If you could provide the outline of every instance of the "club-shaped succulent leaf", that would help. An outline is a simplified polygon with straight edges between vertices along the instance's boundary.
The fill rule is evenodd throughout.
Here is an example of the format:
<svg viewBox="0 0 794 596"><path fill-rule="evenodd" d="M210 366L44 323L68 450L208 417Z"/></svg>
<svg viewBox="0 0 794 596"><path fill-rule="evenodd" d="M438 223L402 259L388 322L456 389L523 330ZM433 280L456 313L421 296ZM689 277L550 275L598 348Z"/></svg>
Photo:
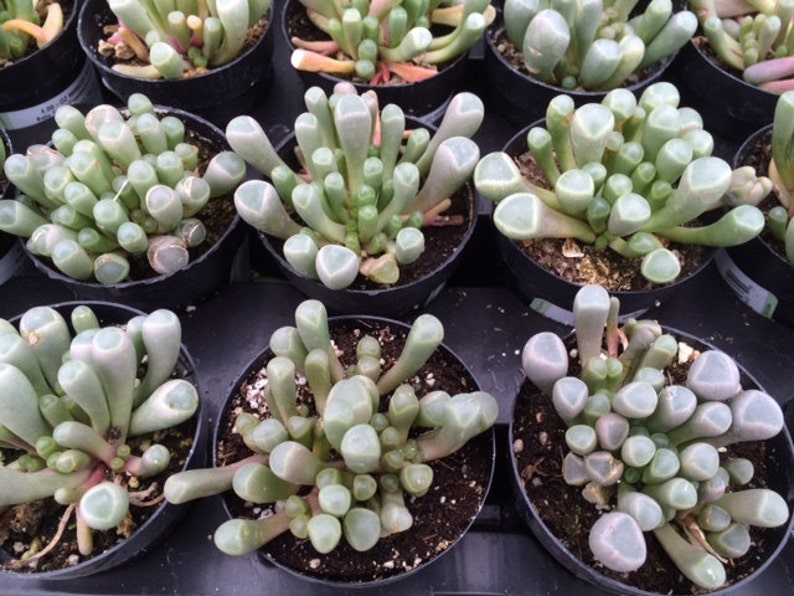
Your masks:
<svg viewBox="0 0 794 596"><path fill-rule="evenodd" d="M209 235L199 217L209 201L231 193L246 178L246 164L237 154L212 147L204 163L198 164L199 146L192 141L184 122L175 116L157 111L146 96L133 94L128 97L126 114L108 103L96 106L83 114L73 106L60 106L54 119L59 126L52 134L52 145L31 145L25 154L14 154L5 161L4 171L20 192L16 200L5 199L0 207L0 229L27 239L27 247L32 253L51 260L57 271L75 279L106 284L116 284L128 281L136 259L141 260L156 274L169 274L186 267L190 258L189 249L204 243Z"/></svg>
<svg viewBox="0 0 794 596"><path fill-rule="evenodd" d="M464 91L451 99L435 135L422 127L407 129L404 112L394 103L379 109L377 95L371 91L359 95L351 84L339 83L330 96L315 86L304 93L305 111L295 121L295 142L300 155L301 172L279 156L259 124L249 116L237 116L226 127L227 140L236 153L270 180L242 184L235 194L235 205L242 218L255 228L284 241L284 257L296 272L335 290L349 287L360 275L381 286L399 283L401 267L414 263L425 251L424 229L437 224L453 198L468 182L480 157L479 148L471 139L483 121L484 107L478 96Z"/></svg>
<svg viewBox="0 0 794 596"><path fill-rule="evenodd" d="M77 305L67 313L48 306L34 307L23 313L16 325L4 320L0 327L0 375L4 380L0 394L0 440L5 448L26 454L15 463L0 467L4 490L0 492L0 501L5 507L50 498L60 505L75 505L80 555L88 556L93 552L91 530L111 530L122 524L141 499L130 498L125 477L134 476L141 479L161 474L168 469L172 452L157 441L155 433L178 426L195 415L199 407L197 390L190 382L175 375L181 344L181 330L165 310L137 315L113 325L105 325L89 305ZM141 452L133 453L127 438L138 435ZM136 403L136 388L149 387ZM150 343L159 342L155 350Z"/></svg>
<svg viewBox="0 0 794 596"><path fill-rule="evenodd" d="M743 557L750 547L748 526L779 527L789 519L790 512L784 496L765 488L743 488L753 479L755 467L750 459L728 455L723 447L743 441L765 441L783 430L782 412L776 400L757 388L745 388L739 367L726 353L712 349L678 353L679 342L654 321L629 318L617 327L619 301L587 285L579 290L574 303L574 333L579 351L588 355L575 376L569 371L568 348L573 347L573 338L567 344L551 332L539 332L529 338L522 353L522 366L528 378L551 403L567 428L561 474L566 483L581 490L583 497L605 511L590 529L590 547L598 562L620 573L637 569L646 562L646 533L650 531L681 572L697 586L711 590L722 586L728 576L720 557ZM687 367L673 379L672 366ZM623 338L620 344L609 338Z"/></svg>
<svg viewBox="0 0 794 596"><path fill-rule="evenodd" d="M237 519L222 524L215 533L216 546L228 554L246 554L288 530L299 540L308 540L320 555L333 551L343 538L354 550L369 551L383 536L408 530L413 526L412 502L432 490L435 475L432 462L450 455L493 426L498 416L498 404L492 395L481 391L451 395L438 388L422 394L415 378L442 343L444 326L432 315L419 315L407 332L401 353L385 366L387 334L369 333L366 326L355 332L356 338L350 354L342 354L333 340L325 307L317 300L305 300L295 309L295 327L282 327L272 334L269 345L274 354L264 364L266 413L262 418L246 411L235 414L232 430L253 453L238 461L215 468L185 471L169 478L164 489L167 500L180 503L232 489L238 497L274 510L272 514L256 521ZM267 396L283 395L287 408Z"/></svg>
<svg viewBox="0 0 794 596"><path fill-rule="evenodd" d="M764 217L756 204L771 191L772 182L747 165L733 170L725 161L711 155L714 142L695 109L680 105L679 89L666 81L649 85L638 98L624 88L611 91L599 102L592 102L576 107L571 97L562 93L549 102L544 123L530 126L526 137L529 160L500 151L484 155L475 168L473 178L478 192L495 203L493 222L498 231L513 240L562 239L609 249L628 259L639 259L639 273L654 285L676 281L684 269L671 242L716 247L736 246L755 238L764 227ZM726 206L732 207L719 216L713 215Z"/></svg>

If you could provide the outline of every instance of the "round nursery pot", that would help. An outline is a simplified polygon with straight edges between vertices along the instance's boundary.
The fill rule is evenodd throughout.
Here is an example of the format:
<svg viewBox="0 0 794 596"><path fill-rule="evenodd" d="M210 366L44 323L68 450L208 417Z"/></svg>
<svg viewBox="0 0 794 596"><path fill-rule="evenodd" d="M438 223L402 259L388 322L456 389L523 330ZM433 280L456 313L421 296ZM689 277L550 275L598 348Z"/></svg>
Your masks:
<svg viewBox="0 0 794 596"><path fill-rule="evenodd" d="M569 90L540 81L530 76L526 69L516 67L517 58L513 59L520 52L509 39L505 32L503 16L503 2L498 0L494 4L497 8L497 17L485 32L485 65L488 84L487 105L513 124L522 126L544 116L549 102L558 95L565 94L571 96L577 106L587 103L600 102L608 92L601 91ZM669 57L656 66L651 67L638 79L631 78L625 87L638 95L649 85L661 79L674 59Z"/></svg>
<svg viewBox="0 0 794 596"><path fill-rule="evenodd" d="M409 115L433 121L443 114L445 106L457 89L467 69L468 53L464 53L440 69L438 74L421 82L411 83L392 83L373 86L369 84L319 72L296 71L306 88L318 85L328 94L332 93L335 85L341 81L351 82L357 89L359 94L370 89L377 90L380 106L395 102ZM281 31L291 54L295 47L291 40L297 29L303 32L307 39L329 39L326 35L311 24L306 15L304 6L297 0L286 0L282 14Z"/></svg>
<svg viewBox="0 0 794 596"><path fill-rule="evenodd" d="M75 103L96 103L102 98L93 68L80 49L77 37L78 14L82 0L65 0L60 3L66 14L62 32L49 44L10 65L0 68L0 126L10 133L16 144L21 145L17 140L46 138L49 134L49 126L56 106Z"/></svg>
<svg viewBox="0 0 794 596"><path fill-rule="evenodd" d="M715 58L709 56L703 49L708 44L704 37L695 37L682 48L680 59L676 61L678 77L686 89L688 97L695 101L688 102L702 114L705 128L727 138L739 141L744 139L758 128L771 122L773 118L778 95L758 88L745 82L742 78L729 71Z"/></svg>
<svg viewBox="0 0 794 596"><path fill-rule="evenodd" d="M229 282L233 261L245 237L245 227L234 208L232 193L211 200L199 215L207 227L208 239L198 247L190 249L190 260L184 268L167 275L158 275L149 267L145 256L132 258L130 280L114 284L102 284L95 281L79 281L60 272L49 259L25 252L39 271L68 287L77 299L104 300L118 302L148 311L157 308L184 308L206 297L223 284ZM185 123L187 137L193 142L212 147L212 153L229 150L224 133L209 121L190 113L170 107L156 106L159 115L175 115ZM136 266L135 259L142 259ZM24 238L19 241L24 246Z"/></svg>
<svg viewBox="0 0 794 596"><path fill-rule="evenodd" d="M761 234L746 244L726 249L725 254L719 255L717 261L720 273L739 299L764 316L789 324L794 324L794 265L787 260L782 244L773 238L766 229ZM734 161L734 167L749 164L755 166L759 175L767 175L771 149L772 124L768 124L750 135L737 152ZM758 205L764 212L778 204L777 196L774 191Z"/></svg>
<svg viewBox="0 0 794 596"><path fill-rule="evenodd" d="M652 285L639 274L640 260L624 258L608 249L599 251L587 246L580 246L588 262L593 262L588 267L604 277L579 283L568 279L559 272L578 267L572 258L565 258L570 264L560 265L555 269L545 266L530 255L524 243L511 240L497 231L497 238L500 254L510 273L510 279L519 295L535 310L547 317L569 325L573 324L572 306L575 295L584 283L597 283L603 285L618 286L608 288L610 293L620 299L622 311L621 318L635 317L669 299L700 272L708 266L716 253L714 249L690 245L676 248L687 251L688 257L681 260L688 265L676 281L663 285ZM526 137L531 127L545 125L542 119L522 129L508 142L503 150L510 156L518 156L528 151ZM561 253L562 240L542 240L544 259ZM599 258L614 257L605 263Z"/></svg>
<svg viewBox="0 0 794 596"><path fill-rule="evenodd" d="M787 545L794 525L794 518L790 514L788 521L780 527L767 529L752 528L753 551L726 564L727 583L713 592L698 588L682 575L650 533L645 533L648 555L645 564L631 573L619 573L609 570L594 560L587 542L587 531L581 536L577 529L590 527L601 514L595 505L585 500L581 488L568 486L562 478L560 470L563 455L568 451L565 441L565 425L556 413L548 396L543 395L528 379L522 383L513 405L509 427L511 489L519 514L539 541L554 559L577 577L610 594L645 596L700 594L718 595L750 593L753 580L763 573ZM785 498L790 512L794 503L794 447L789 431L784 427L778 435L766 441L738 444L735 454L763 458L763 465L755 464L757 478L764 471L762 483ZM705 342L673 329L663 329L692 346L705 349L710 348ZM743 387L759 387L750 375L740 366ZM658 578L667 569L674 570L667 584ZM575 344L572 334L566 344L572 348Z"/></svg>
<svg viewBox="0 0 794 596"><path fill-rule="evenodd" d="M4 283L16 274L27 261L24 249L14 236L0 231L0 284ZM6 179L0 162L0 199L12 199L15 191L13 185ZM13 149L10 137L3 128L0 128L0 143L4 147L5 155L12 155Z"/></svg>
<svg viewBox="0 0 794 596"><path fill-rule="evenodd" d="M495 434L492 428L470 440L455 453L435 462L429 462L435 474L432 486L424 497L406 497L406 504L413 517L413 526L407 530L381 539L373 548L363 553L353 550L343 538L337 547L328 554L319 554L307 540L298 539L288 531L266 544L256 552L262 563L273 564L293 577L318 585L343 589L362 588L378 588L416 575L450 551L470 528L483 506L492 480L495 462ZM220 461L232 462L251 453L242 443L238 434L232 432L233 417L242 411L251 413L261 419L268 416L261 390L265 382L265 366L274 354L268 349L254 358L234 384L221 410L215 432L214 466ZM370 316L329 318L330 335L344 366L355 361L356 341L366 333L380 339L391 338L384 346L385 371L404 344L409 326L402 322ZM419 398L433 388L443 388L450 393L477 391L478 386L474 377L463 362L443 343L411 380ZM251 517L251 507L231 491L223 494L224 506L230 517ZM381 398L381 412L388 406L388 396ZM444 503L455 503L454 507L445 510ZM424 381L432 378L433 382L427 385ZM463 465L468 472L460 473Z"/></svg>
<svg viewBox="0 0 794 596"><path fill-rule="evenodd" d="M478 198L470 183L454 195L451 207L445 214L464 216L463 226L433 226L422 228L425 235L425 250L418 260L411 265L401 266L400 280L393 286L378 286L359 275L352 285L341 290L331 290L319 281L299 274L283 257L283 241L261 231L258 235L267 252L272 255L281 271L291 284L309 297L321 300L331 314L353 314L365 312L371 315L397 317L423 308L437 296L458 265L464 248L474 232L478 213L477 204ZM277 147L280 156L293 167L297 167L294 156L295 138L293 133ZM407 125L420 126L419 120L407 118Z"/></svg>
<svg viewBox="0 0 794 596"><path fill-rule="evenodd" d="M233 61L204 73L180 79L148 79L138 78L119 73L112 69L113 59L101 55L98 50L99 43L106 38L103 28L118 21L105 0L85 0L81 9L78 26L79 41L83 51L98 70L103 84L125 103L130 95L137 92L145 94L155 103L181 108L205 117L218 124L225 124L229 117L250 111L262 101L272 74L271 61L274 49L272 20L274 12L272 6L267 14L267 29L259 37L254 44Z"/></svg>
<svg viewBox="0 0 794 596"><path fill-rule="evenodd" d="M140 511L134 515L137 526L128 537L120 541L116 534L116 528L105 531L94 531L94 555L87 557L78 556L76 547L68 547L68 541L74 541L74 522L68 527L61 541L72 554L72 559L68 566L56 567L55 563L45 558L41 560L36 569L10 570L5 567L12 558L12 545L3 545L0 549L0 578L12 575L15 579L46 580L69 580L104 572L129 562L147 553L171 532L189 509L189 505L173 505L162 499L159 504L146 508L134 508ZM205 464L209 433L203 411L202 403L193 418L176 427L178 433L172 433L180 445L172 461L178 463L172 472L200 467ZM52 305L69 323L69 314L77 305L87 305L93 310L102 326L122 325L130 319L143 313L139 310L123 305L97 301L80 301L76 302L65 302ZM190 380L198 389L201 396L196 367L189 352L183 343L176 367L176 377ZM63 507L55 511L52 527L56 525L63 511ZM165 478L154 477L155 481L162 487ZM10 321L17 325L19 316ZM142 510L152 509L144 515Z"/></svg>

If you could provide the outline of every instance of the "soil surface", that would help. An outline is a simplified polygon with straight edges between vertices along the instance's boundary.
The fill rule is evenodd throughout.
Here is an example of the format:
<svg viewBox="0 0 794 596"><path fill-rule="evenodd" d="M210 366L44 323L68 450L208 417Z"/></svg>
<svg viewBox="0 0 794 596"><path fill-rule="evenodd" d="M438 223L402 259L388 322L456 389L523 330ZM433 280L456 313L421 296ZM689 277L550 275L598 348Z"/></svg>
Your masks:
<svg viewBox="0 0 794 596"><path fill-rule="evenodd" d="M421 227L425 240L425 249L419 258L411 264L401 264L399 278L395 284L378 284L359 274L347 290L380 290L386 288L403 286L429 276L443 266L454 254L463 249L463 242L475 224L474 203L474 195L471 185L467 185L451 197L451 205L442 215L438 224ZM267 235L267 240L278 255L283 255L284 241L272 236ZM296 216L295 220L301 223Z"/></svg>
<svg viewBox="0 0 794 596"><path fill-rule="evenodd" d="M646 533L647 557L645 564L634 572L622 574L605 568L593 558L588 543L589 529L602 513L583 497L581 489L567 485L561 475L561 462L568 451L564 438L566 427L553 408L550 397L542 395L532 383L525 379L517 398L513 419L513 444L511 450L521 477L523 497L532 502L541 521L573 556L608 577L636 588L659 594L704 594L709 592L698 588L680 573L651 533ZM770 531L753 527L751 531L753 546L747 555L730 561L726 566L729 584L735 583L755 571L769 556L766 539ZM748 442L728 447L721 457L745 457L754 462L755 476L748 487L766 487L768 456L765 442ZM671 383L683 383L688 365L676 364L666 369ZM742 387L751 387L752 383L743 377ZM770 553L778 545L774 542L769 544Z"/></svg>
<svg viewBox="0 0 794 596"><path fill-rule="evenodd" d="M600 284L610 292L623 291L642 291L677 283L699 270L714 253L713 249L704 246L674 243L659 237L663 244L676 254L681 264L681 272L676 279L668 284L653 284L641 275L641 259L627 258L608 248L602 249L570 239L536 239L519 243L526 255L545 269L566 280L579 285L590 284ZM523 176L537 186L549 188L548 183L536 163L530 152L526 151L514 158Z"/></svg>
<svg viewBox="0 0 794 596"><path fill-rule="evenodd" d="M64 515L67 506L60 505L50 498L8 508L0 513L0 563L2 568L21 573L34 573L54 571L70 567L95 557L120 544L167 504L163 501L162 488L166 478L184 467L193 445L197 427L196 416L176 427L132 439L127 442L133 455L139 455L149 444L158 443L165 445L171 453L170 465L164 472L154 477L142 478L105 470L105 479L117 483L138 495L141 502L139 506L131 504L128 516L117 528L105 531L93 531L93 553L88 556L80 555L77 548L74 516L72 512L65 530L55 548L32 564L20 564L19 560L25 552L35 553L49 544L58 531L58 525ZM179 362L176 376L195 382L195 378L188 371L183 361ZM0 450L0 456L5 464L19 457L20 451Z"/></svg>
<svg viewBox="0 0 794 596"><path fill-rule="evenodd" d="M305 575L337 582L366 582L394 576L416 569L442 554L458 540L476 517L484 501L492 472L494 454L492 432L486 432L475 438L455 454L430 464L434 471L433 485L425 496L418 498L406 497L406 505L414 517L413 527L407 531L381 539L370 551L361 554L350 548L343 539L338 547L327 555L318 554L307 540L297 539L288 532L267 544L260 552L280 565ZM269 415L260 389L251 390L251 385L261 381L265 375L263 360L262 368L254 371L235 392L222 413L220 439L216 447L216 460L222 464L237 461L251 453L231 430L234 416L243 411L252 413L261 419ZM331 335L343 364L350 365L355 357L355 344L362 335L373 335L380 339L383 349L383 370L390 368L403 344L406 332L401 326L379 325L376 320L348 319L331 323ZM410 381L419 397L431 390L443 389L451 395L476 390L475 381L461 364L446 351L438 350ZM254 517L261 514L264 507L248 505L231 493L226 493L226 504L235 516ZM388 407L388 397L381 401L381 411ZM311 409L311 398L302 394Z"/></svg>

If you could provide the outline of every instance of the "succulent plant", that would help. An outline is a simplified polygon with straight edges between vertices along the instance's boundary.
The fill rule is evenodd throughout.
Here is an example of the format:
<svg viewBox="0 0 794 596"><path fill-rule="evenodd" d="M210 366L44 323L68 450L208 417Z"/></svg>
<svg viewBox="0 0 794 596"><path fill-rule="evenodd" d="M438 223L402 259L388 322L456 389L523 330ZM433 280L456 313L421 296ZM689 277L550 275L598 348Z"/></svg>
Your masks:
<svg viewBox="0 0 794 596"><path fill-rule="evenodd" d="M33 0L0 0L0 68L19 59L24 57L29 53L31 44L35 44L36 48L41 48L50 42L62 32L64 24L64 16L62 6L58 2L46 3L40 13L37 9L37 2Z"/></svg>
<svg viewBox="0 0 794 596"><path fill-rule="evenodd" d="M290 38L295 47L290 62L298 70L352 77L374 84L387 84L394 74L405 82L417 82L437 75L439 66L454 59L468 51L481 37L485 29L495 18L495 10L488 0L434 0L430 1L414 0L360 0L342 3L322 0L299 0L312 24L328 36L328 40L306 40L296 37Z"/></svg>
<svg viewBox="0 0 794 596"><path fill-rule="evenodd" d="M157 79L180 79L189 71L194 72L224 65L238 57L244 49L248 32L267 14L272 0L188 0L177 3L160 0L108 0L108 5L119 21L117 30L105 41L100 42L99 53L127 60L133 57L144 63L140 65L118 62L112 68L117 72L138 78Z"/></svg>
<svg viewBox="0 0 794 596"><path fill-rule="evenodd" d="M394 284L399 279L400 265L413 263L424 252L424 236L420 228L445 221L440 215L450 206L450 197L467 183L480 156L478 145L469 138L478 130L484 116L483 102L475 95L465 91L454 96L435 135L423 127L407 129L404 111L394 103L380 110L374 90L358 95L352 83L338 83L330 98L320 87L309 88L304 96L307 111L298 116L294 125L298 156L305 171L297 173L277 154L258 122L249 116L237 116L226 127L227 141L234 151L272 182L261 180L243 182L235 193L235 206L242 219L257 229L285 241L283 250L286 260L299 274L318 280L332 290L349 286L360 273L377 284Z"/></svg>
<svg viewBox="0 0 794 596"><path fill-rule="evenodd" d="M781 93L787 90L794 90L794 36L790 23L794 12L794 4L789 0L690 0L691 9L697 14L701 28L711 50L718 56L722 63L748 83L772 93Z"/></svg>
<svg viewBox="0 0 794 596"><path fill-rule="evenodd" d="M549 102L544 126L532 126L527 135L528 148L547 185L541 186L524 179L512 157L501 151L484 156L475 169L474 183L481 195L497 203L492 217L498 230L513 241L537 238L569 238L582 243L610 249L628 258L641 258L641 275L657 285L675 280L682 269L678 257L669 247L670 242L718 247L742 244L759 234L764 224L763 215L755 204L770 192L772 183L749 166L733 169L722 159L712 156L713 138L703 127L701 115L689 107L679 107L680 95L674 84L659 81L645 89L638 100L628 89L612 89L600 103L588 103L576 108L572 98L562 93ZM714 223L705 224L695 221L702 215L729 207Z"/></svg>
<svg viewBox="0 0 794 596"><path fill-rule="evenodd" d="M0 230L28 239L26 248L35 255L50 258L57 269L76 280L95 280L104 284L118 283L129 279L131 258L141 255L156 274L168 274L186 266L190 257L188 249L200 245L206 238L206 227L199 217L201 211L213 198L229 194L245 177L246 164L231 151L218 151L200 174L199 145L187 134L185 123L175 115L165 115L157 111L145 95L131 94L128 101L129 119L115 106L104 104L94 107L84 114L73 106L62 106L54 112L58 128L52 134L52 145L31 145L25 154L9 155L4 164L4 172L21 194L17 198L0 201Z"/></svg>
<svg viewBox="0 0 794 596"><path fill-rule="evenodd" d="M614 89L625 85L628 78L640 70L656 64L675 53L692 37L697 27L697 18L691 11L683 10L674 13L673 0L651 0L642 12L635 11L638 0L504 0L504 21L507 37L523 56L524 63L531 76L540 81L567 89L595 91Z"/></svg>
<svg viewBox="0 0 794 596"><path fill-rule="evenodd" d="M783 429L783 414L776 400L759 389L743 387L740 370L732 358L716 348L697 352L664 330L656 321L629 319L618 328L619 301L600 286L586 285L579 290L573 304L576 346L573 351L553 332L533 334L522 349L522 367L528 379L547 397L566 426L565 440L569 450L562 463L563 479L601 509L607 510L590 529L589 542L594 557L608 568L622 573L636 570L646 561L645 533L651 531L681 572L698 586L714 590L726 582L723 561L743 556L751 548L748 526L777 527L789 520L788 504L782 496L768 488L745 488L754 475L753 461L726 454L724 447L746 441L765 441ZM673 364L686 366L686 381L671 380Z"/></svg>
<svg viewBox="0 0 794 596"><path fill-rule="evenodd" d="M418 396L410 380L443 341L443 326L436 317L423 313L413 322L399 357L389 369L381 371L381 346L378 336L361 334L356 347L357 364L344 369L332 345L325 306L317 300L305 300L295 310L295 325L278 328L269 339L273 356L266 364L267 381L263 391L270 415L262 420L244 411L234 419L234 430L239 433L252 455L218 468L185 471L170 477L164 487L166 499L176 504L232 489L244 501L261 504L278 503L274 513L255 520L238 518L223 523L214 534L215 545L226 554L239 555L251 552L287 530L302 540L307 538L320 554L330 553L343 537L357 552L371 549L382 537L408 530L414 521L406 502L412 496L423 496L433 484L433 470L427 463L447 456L493 425L499 409L493 396L480 390L451 396L440 387Z"/></svg>
<svg viewBox="0 0 794 596"><path fill-rule="evenodd" d="M772 155L767 169L774 186L774 192L780 204L771 208L767 215L767 223L768 229L774 238L783 243L787 260L794 265L794 215L794 90L784 92L777 101L772 128Z"/></svg>
<svg viewBox="0 0 794 596"><path fill-rule="evenodd" d="M64 315L51 306L36 306L24 312L16 326L3 318L0 323L0 443L5 461L0 466L0 507L10 507L49 498L66 507L62 520L63 528L73 514L76 520L78 550L83 556L91 555L93 530L115 529L128 518L130 507L151 505L152 491L138 490L140 479L160 474L168 468L172 456L168 447L157 442L158 432L178 426L193 417L199 405L197 389L189 381L174 374L180 353L181 323L173 312L163 309L131 317L124 326L101 325L94 310L83 303ZM56 545L61 537L57 534L49 545L40 545L41 550L12 563L14 567L33 565Z"/></svg>

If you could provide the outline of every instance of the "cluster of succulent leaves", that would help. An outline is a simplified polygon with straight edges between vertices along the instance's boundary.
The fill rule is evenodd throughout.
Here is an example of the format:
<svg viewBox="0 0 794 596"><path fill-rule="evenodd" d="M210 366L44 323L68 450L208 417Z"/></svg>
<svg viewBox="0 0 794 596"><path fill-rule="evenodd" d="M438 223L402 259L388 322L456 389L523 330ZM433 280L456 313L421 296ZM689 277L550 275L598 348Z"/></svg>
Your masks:
<svg viewBox="0 0 794 596"><path fill-rule="evenodd" d="M58 2L48 3L42 15L36 10L37 0L0 0L0 67L26 56L29 52L32 42L38 49L52 41L63 30L64 18L62 7Z"/></svg>
<svg viewBox="0 0 794 596"><path fill-rule="evenodd" d="M256 120L249 116L237 116L226 127L227 141L235 152L270 180L248 180L235 190L235 206L242 219L260 231L284 240L283 252L286 260L300 275L319 280L330 289L347 288L359 274L378 284L394 284L399 280L400 266L412 263L424 253L425 239L421 227L434 224L451 203L451 197L468 182L480 157L478 145L470 139L484 119L484 103L471 92L458 93L450 101L438 130L433 134L426 127L408 128L402 108L392 103L380 110L375 90L359 94L351 83L339 82L330 97L320 87L309 87L304 96L307 111L297 116L294 126L296 151L303 172L297 173L280 157Z"/></svg>
<svg viewBox="0 0 794 596"><path fill-rule="evenodd" d="M474 184L483 196L497 203L492 217L499 232L516 241L538 238L567 238L615 251L627 258L641 258L641 274L654 284L675 281L682 268L677 254L668 247L671 242L721 247L744 243L758 235L764 226L764 214L754 205L770 192L772 185L767 177L759 177L750 165L733 170L724 160L711 155L714 147L713 135L704 130L701 115L690 107L679 107L680 93L670 82L657 82L645 89L638 100L628 89L613 89L599 102L587 103L577 108L569 95L561 94L552 99L547 108L545 124L531 127L526 137L529 150L548 185L543 187L524 178L513 158L503 151L484 156L475 169ZM711 224L700 224L696 219L725 208L724 214Z"/></svg>
<svg viewBox="0 0 794 596"><path fill-rule="evenodd" d="M710 349L674 362L682 350L678 340L655 321L630 319L618 327L619 300L596 284L581 287L574 300L576 355L580 367L577 374L571 372L568 347L555 333L541 332L529 338L522 351L522 367L528 379L552 400L553 406L566 425L565 440L569 450L563 459L562 474L566 484L581 488L586 499L606 511L590 529L589 543L595 558L609 568L623 573L638 569L646 560L645 532L651 532L683 574L698 586L714 590L726 582L725 561L745 555L752 546L748 527L778 527L790 517L786 499L768 488L744 488L754 477L754 464L748 459L724 455L723 447L746 441L764 441L783 429L783 414L775 399L760 390L742 387L740 371L734 360L722 351ZM688 366L684 384L670 382L668 366L683 363Z"/></svg>
<svg viewBox="0 0 794 596"><path fill-rule="evenodd" d="M258 23L270 8L271 0L142 0L108 0L109 8L119 20L118 30L106 41L112 49L124 47L132 52L144 65L117 63L111 68L120 73L139 78L158 79L179 79L188 71L222 66L237 58L244 49L249 29Z"/></svg>
<svg viewBox="0 0 794 596"><path fill-rule="evenodd" d="M246 164L230 150L215 153L200 175L199 147L188 135L183 121L175 115L162 115L143 94L132 94L128 100L129 117L113 105L101 104L84 113L72 105L60 106L53 115L58 127L52 134L52 145L31 145L25 154L14 154L6 158L3 171L20 193L16 199L0 200L0 230L27 239L26 247L33 254L51 259L56 268L71 278L111 284L129 279L131 258L144 255L152 270L158 274L168 274L185 267L190 259L189 249L205 241L208 231L198 215L211 199L228 194L245 178Z"/></svg>
<svg viewBox="0 0 794 596"><path fill-rule="evenodd" d="M685 9L674 13L673 0L651 0L643 12L635 11L639 0L504 0L504 30L512 44L522 53L525 66L532 77L540 81L571 90L603 91L622 87L635 72L659 63L678 51L694 35L698 22L696 16Z"/></svg>
<svg viewBox="0 0 794 596"><path fill-rule="evenodd" d="M794 12L794 3L790 0L691 0L690 5L698 17L702 31L711 49L727 67L740 73L745 82L770 92L778 94L794 88L794 28L791 23Z"/></svg>
<svg viewBox="0 0 794 596"><path fill-rule="evenodd" d="M772 128L772 154L768 170L769 176L774 185L774 192L780 204L773 207L767 214L767 228L774 238L783 243L787 260L794 265L794 214L794 90L784 92L777 101Z"/></svg>
<svg viewBox="0 0 794 596"><path fill-rule="evenodd" d="M0 506L6 507L51 498L75 512L79 552L85 556L92 553L92 530L114 529L127 518L130 505L143 505L151 495L133 490L126 481L131 477L144 478L162 473L168 466L172 455L167 447L154 441L158 432L181 424L192 417L198 409L198 391L188 380L173 377L181 347L181 324L176 314L164 309L132 317L122 326L101 326L95 312L87 305L76 306L65 316L50 306L31 307L19 318L18 327L4 319L0 320L0 444L7 459L0 464ZM137 439L142 446L141 454L133 453L129 441Z"/></svg>
<svg viewBox="0 0 794 596"><path fill-rule="evenodd" d="M318 41L291 37L295 48L290 61L297 70L326 73L339 76L353 76L373 84L388 83L393 74L408 82L417 82L435 76L439 65L449 62L468 51L481 37L485 29L494 19L496 13L489 0L375 0L299 0L311 22L331 39Z"/></svg>
<svg viewBox="0 0 794 596"><path fill-rule="evenodd" d="M270 338L270 349L274 355L266 364L267 382L263 389L270 416L260 419L244 411L234 420L234 427L253 454L237 462L217 468L184 471L169 477L164 488L167 501L178 503L232 489L243 500L257 504L278 503L270 514L255 520L238 518L225 522L215 531L214 542L226 554L241 555L255 550L286 531L310 542L321 555L334 550L342 538L356 551L370 550L380 538L408 530L414 521L408 506L411 498L425 495L433 484L433 470L427 463L448 456L494 424L499 408L492 395L481 391L451 395L440 388L418 396L421 385L411 380L443 341L443 326L436 317L422 313L411 326L400 355L390 368L382 371L381 344L375 335L361 335L356 347L356 364L344 368L332 344L325 307L317 300L305 300L295 310L295 325L277 329Z"/></svg>

